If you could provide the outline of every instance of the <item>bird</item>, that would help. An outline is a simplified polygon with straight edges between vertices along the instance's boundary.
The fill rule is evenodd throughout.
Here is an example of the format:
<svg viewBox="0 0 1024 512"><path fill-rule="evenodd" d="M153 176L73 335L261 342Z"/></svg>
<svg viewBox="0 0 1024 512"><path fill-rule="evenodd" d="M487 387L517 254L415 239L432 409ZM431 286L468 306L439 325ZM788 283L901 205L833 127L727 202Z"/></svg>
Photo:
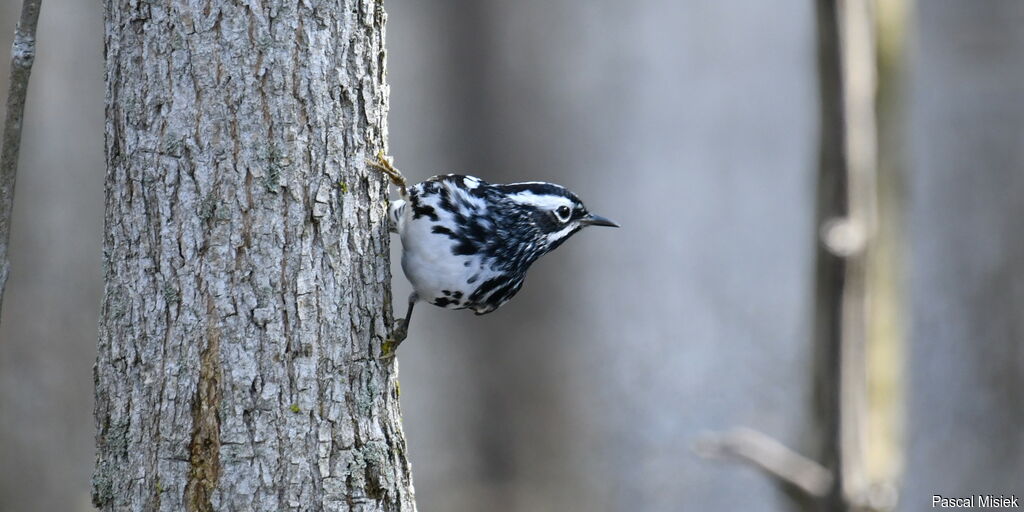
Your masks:
<svg viewBox="0 0 1024 512"><path fill-rule="evenodd" d="M615 221L589 212L577 195L561 185L538 181L493 185L473 176L457 174L437 175L412 186L383 153L367 163L386 175L399 190L400 198L391 202L388 211L390 230L398 234L402 243L401 268L413 287L405 317L396 321L384 352L391 355L406 337L414 306L421 301L445 308L471 310L477 315L489 314L509 301L522 287L527 271L538 258L556 249L581 229L591 226L620 227Z"/></svg>

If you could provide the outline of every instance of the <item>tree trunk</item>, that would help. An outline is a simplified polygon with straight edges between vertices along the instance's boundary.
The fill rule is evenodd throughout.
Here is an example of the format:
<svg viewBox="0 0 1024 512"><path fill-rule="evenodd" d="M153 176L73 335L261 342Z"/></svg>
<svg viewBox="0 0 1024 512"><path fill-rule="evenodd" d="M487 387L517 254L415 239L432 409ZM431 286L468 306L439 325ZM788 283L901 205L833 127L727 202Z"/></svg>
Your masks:
<svg viewBox="0 0 1024 512"><path fill-rule="evenodd" d="M387 88L384 84L384 14L380 2L348 0L335 3L267 2L144 2L109 0L106 6L106 184L105 289L95 376L98 457L92 499L101 510L415 510L411 477L400 420L396 368L377 359L392 318L384 180L365 168L365 160L386 145Z"/></svg>

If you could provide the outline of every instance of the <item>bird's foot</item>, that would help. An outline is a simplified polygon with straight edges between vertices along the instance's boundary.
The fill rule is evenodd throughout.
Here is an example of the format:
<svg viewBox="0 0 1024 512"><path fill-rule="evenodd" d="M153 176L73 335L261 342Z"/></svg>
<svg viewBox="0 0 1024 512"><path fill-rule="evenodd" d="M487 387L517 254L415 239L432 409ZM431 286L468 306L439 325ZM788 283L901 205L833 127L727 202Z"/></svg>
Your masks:
<svg viewBox="0 0 1024 512"><path fill-rule="evenodd" d="M382 344L382 354L379 359L384 360L395 358L398 346L406 339L408 332L408 322L404 319L397 319L389 336Z"/></svg>
<svg viewBox="0 0 1024 512"><path fill-rule="evenodd" d="M398 169L396 169L387 158L383 151L377 151L376 160L368 160L367 164L372 167L387 175L392 183L400 188L403 197L406 195L407 181Z"/></svg>

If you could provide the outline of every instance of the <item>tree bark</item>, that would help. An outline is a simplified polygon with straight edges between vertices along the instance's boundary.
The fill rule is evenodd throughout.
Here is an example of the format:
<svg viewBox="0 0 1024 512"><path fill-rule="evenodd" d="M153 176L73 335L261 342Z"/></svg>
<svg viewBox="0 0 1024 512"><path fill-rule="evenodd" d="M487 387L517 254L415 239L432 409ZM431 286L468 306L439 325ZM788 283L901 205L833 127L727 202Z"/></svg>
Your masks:
<svg viewBox="0 0 1024 512"><path fill-rule="evenodd" d="M106 5L106 184L105 287L95 377L98 456L92 498L100 510L414 510L413 487L400 420L396 367L377 359L392 320L385 182L363 164L386 143L385 14L380 3L367 0L316 3L269 0L261 3L109 0Z"/></svg>

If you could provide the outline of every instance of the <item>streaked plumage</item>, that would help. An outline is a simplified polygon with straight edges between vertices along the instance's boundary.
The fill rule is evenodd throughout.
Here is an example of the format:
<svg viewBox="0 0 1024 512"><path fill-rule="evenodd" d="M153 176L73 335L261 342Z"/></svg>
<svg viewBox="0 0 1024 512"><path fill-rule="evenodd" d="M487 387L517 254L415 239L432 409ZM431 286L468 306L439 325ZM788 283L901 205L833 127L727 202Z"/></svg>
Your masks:
<svg viewBox="0 0 1024 512"><path fill-rule="evenodd" d="M575 194L561 186L543 182L533 182L493 185L475 177L453 174L436 176L407 189L399 172L382 159L374 164L389 175L402 192L402 199L392 202L389 212L393 230L400 235L403 244L402 267L415 291L410 300L410 311L417 300L452 309L469 309L479 315L491 312L507 302L520 290L530 265L541 256L553 250L578 231L589 225L617 226L614 222L590 213ZM400 330L407 328L408 315Z"/></svg>

